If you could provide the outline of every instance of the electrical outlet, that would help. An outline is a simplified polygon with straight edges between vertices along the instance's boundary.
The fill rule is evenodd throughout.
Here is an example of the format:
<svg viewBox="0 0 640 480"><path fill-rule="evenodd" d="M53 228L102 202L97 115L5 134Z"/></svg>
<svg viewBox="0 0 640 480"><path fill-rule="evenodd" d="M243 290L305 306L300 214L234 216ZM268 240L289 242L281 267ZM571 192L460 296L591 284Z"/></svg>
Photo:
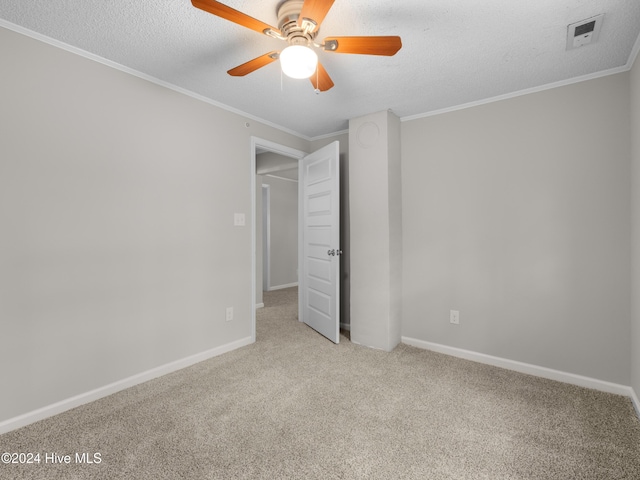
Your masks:
<svg viewBox="0 0 640 480"><path fill-rule="evenodd" d="M226 321L232 321L234 316L233 307L227 307L226 310Z"/></svg>
<svg viewBox="0 0 640 480"><path fill-rule="evenodd" d="M460 312L456 310L450 310L450 323L455 324L459 324Z"/></svg>

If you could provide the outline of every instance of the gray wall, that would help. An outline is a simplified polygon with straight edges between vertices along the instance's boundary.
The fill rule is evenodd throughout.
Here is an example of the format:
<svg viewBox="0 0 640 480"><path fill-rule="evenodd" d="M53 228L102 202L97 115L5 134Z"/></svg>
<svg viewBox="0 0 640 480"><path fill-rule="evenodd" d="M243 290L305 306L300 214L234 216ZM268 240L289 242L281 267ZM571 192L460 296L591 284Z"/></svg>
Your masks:
<svg viewBox="0 0 640 480"><path fill-rule="evenodd" d="M269 285L270 289L291 285L298 282L297 270L298 266L298 182L271 177L266 175L261 177L263 185L269 185L270 199L270 272Z"/></svg>
<svg viewBox="0 0 640 480"><path fill-rule="evenodd" d="M631 226L633 231L632 238L633 254L632 265L632 311L631 340L632 356L631 385L634 389L636 396L640 395L640 61L636 60L630 76L631 82L631 108L632 170L632 180L631 178L633 197Z"/></svg>
<svg viewBox="0 0 640 480"><path fill-rule="evenodd" d="M274 173L280 176L282 171L289 171L295 173L287 177L297 179L297 173L298 161L297 159L285 156L278 153L266 151L268 152L258 153L256 157L256 170L259 175Z"/></svg>
<svg viewBox="0 0 640 480"><path fill-rule="evenodd" d="M251 228L233 227L233 212L251 212L249 142L252 135L308 152L340 139L342 187L342 322L349 320L348 133L309 142L0 27L0 60L2 67L0 127L0 364L3 368L0 422L187 356L251 336ZM636 61L634 71L457 112L402 123L404 335L633 386L640 394L640 249L630 247L632 223L635 245L640 245L640 67ZM461 325L455 328L448 323L449 308L461 309ZM224 322L226 306L235 306L235 320Z"/></svg>
<svg viewBox="0 0 640 480"><path fill-rule="evenodd" d="M309 150L309 142L114 69L0 27L0 63L3 69L0 102L0 364L3 370L0 422L168 363L251 336L251 198L250 139L252 135L301 150ZM233 227L234 212L247 214L247 227ZM225 322L225 307L235 307L235 320Z"/></svg>
<svg viewBox="0 0 640 480"><path fill-rule="evenodd" d="M402 126L404 336L528 363L625 385L630 383L630 183L629 75L624 73L441 115L404 122ZM449 324L449 309L460 309L460 326Z"/></svg>

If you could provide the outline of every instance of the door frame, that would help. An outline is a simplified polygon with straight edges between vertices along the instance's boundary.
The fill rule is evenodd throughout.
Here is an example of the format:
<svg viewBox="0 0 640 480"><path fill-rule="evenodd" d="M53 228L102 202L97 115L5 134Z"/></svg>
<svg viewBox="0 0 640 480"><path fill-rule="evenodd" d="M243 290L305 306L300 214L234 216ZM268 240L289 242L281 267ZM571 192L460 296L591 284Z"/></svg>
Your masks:
<svg viewBox="0 0 640 480"><path fill-rule="evenodd" d="M269 291L270 289L271 262L270 255L271 251L270 232L271 231L270 224L271 219L270 204L271 193L269 185L262 184L261 192L262 194L262 265L262 281L263 291ZM258 212L257 215L261 213Z"/></svg>
<svg viewBox="0 0 640 480"><path fill-rule="evenodd" d="M251 214L250 218L251 230L251 327L251 342L256 342L256 270L257 266L256 251L257 246L256 221L256 191L257 187L256 182L256 151L258 147L285 156L295 159L299 161L309 153L255 136L250 136L250 156L251 160L250 164L251 206Z"/></svg>

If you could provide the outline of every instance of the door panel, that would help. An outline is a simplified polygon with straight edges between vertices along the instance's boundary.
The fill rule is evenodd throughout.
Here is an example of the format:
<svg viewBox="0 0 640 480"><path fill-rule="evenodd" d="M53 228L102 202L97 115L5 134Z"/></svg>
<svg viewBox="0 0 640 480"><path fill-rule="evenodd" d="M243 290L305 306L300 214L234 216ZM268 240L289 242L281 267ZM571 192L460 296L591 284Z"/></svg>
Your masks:
<svg viewBox="0 0 640 480"><path fill-rule="evenodd" d="M300 241L299 310L299 319L334 342L339 343L339 285L340 257L339 240L340 236L339 221L339 142L333 142L301 160L299 177L301 237Z"/></svg>

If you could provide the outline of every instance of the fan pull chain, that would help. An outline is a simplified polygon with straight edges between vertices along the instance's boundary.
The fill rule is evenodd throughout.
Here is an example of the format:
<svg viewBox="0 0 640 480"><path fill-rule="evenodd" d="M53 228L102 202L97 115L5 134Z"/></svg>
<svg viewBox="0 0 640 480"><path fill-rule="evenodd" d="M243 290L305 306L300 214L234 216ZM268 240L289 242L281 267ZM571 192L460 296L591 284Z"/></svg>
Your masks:
<svg viewBox="0 0 640 480"><path fill-rule="evenodd" d="M317 96L320 92L319 85L319 68L317 65L316 70L316 85L315 92Z"/></svg>

